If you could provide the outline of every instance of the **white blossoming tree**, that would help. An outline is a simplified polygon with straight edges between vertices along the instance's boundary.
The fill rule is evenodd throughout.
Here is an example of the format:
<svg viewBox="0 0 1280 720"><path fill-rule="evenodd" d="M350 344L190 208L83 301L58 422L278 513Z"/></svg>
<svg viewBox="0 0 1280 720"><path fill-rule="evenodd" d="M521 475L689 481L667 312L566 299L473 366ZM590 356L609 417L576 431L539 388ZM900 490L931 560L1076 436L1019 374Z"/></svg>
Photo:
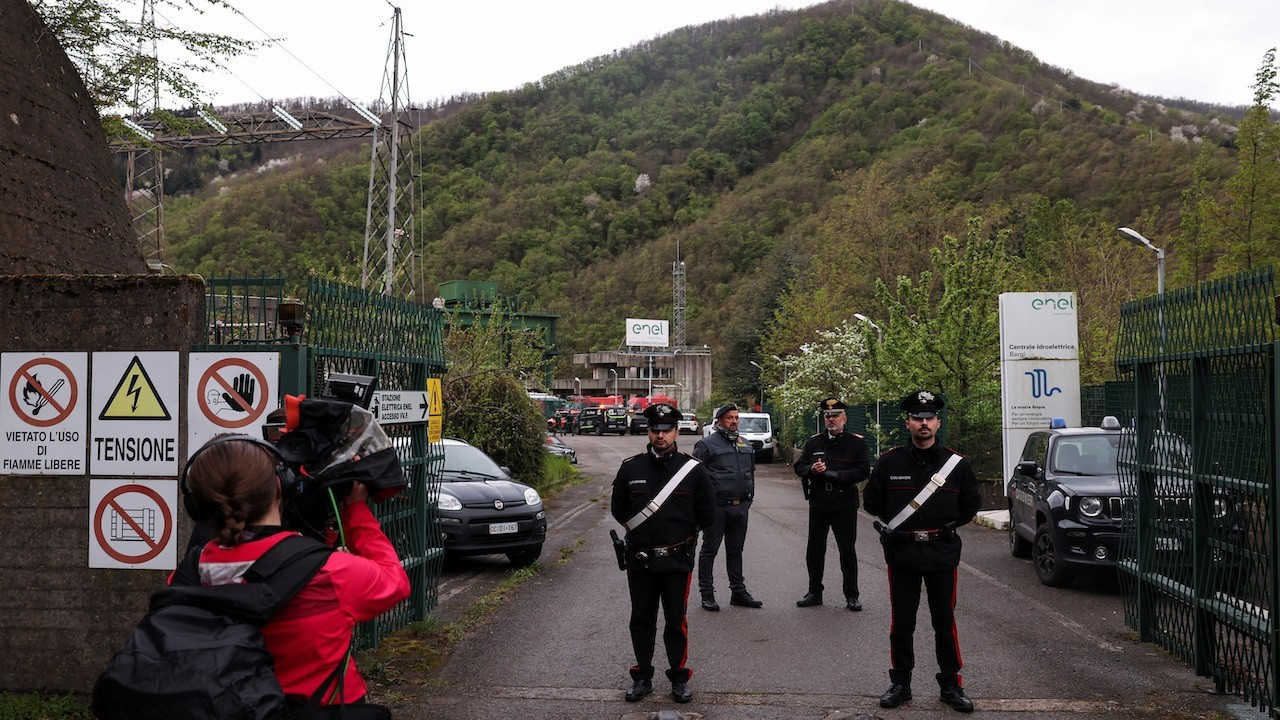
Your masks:
<svg viewBox="0 0 1280 720"><path fill-rule="evenodd" d="M817 340L802 346L799 353L781 359L778 368L785 382L772 388L771 398L786 419L799 419L811 416L822 399L837 396L850 405L871 401L874 387L867 375L868 348L866 339L857 326L846 321L833 330L819 331Z"/></svg>

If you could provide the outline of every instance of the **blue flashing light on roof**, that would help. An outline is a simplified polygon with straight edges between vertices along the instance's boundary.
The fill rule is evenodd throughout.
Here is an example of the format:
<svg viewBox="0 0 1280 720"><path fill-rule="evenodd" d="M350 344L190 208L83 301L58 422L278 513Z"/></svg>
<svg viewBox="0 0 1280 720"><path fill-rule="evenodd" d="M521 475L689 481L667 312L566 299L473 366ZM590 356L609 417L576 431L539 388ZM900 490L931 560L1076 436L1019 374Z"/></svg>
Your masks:
<svg viewBox="0 0 1280 720"><path fill-rule="evenodd" d="M1067 426L1065 418L1061 417L1053 417L1050 421L1049 427L1053 429L1057 429L1066 428Z"/></svg>

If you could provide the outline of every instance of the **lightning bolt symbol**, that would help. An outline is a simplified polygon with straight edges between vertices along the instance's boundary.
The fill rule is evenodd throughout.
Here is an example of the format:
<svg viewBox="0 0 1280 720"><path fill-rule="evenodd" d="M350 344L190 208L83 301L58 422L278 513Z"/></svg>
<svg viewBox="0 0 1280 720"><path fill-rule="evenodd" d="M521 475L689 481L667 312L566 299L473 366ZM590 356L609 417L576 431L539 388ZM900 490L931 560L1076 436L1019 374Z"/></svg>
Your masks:
<svg viewBox="0 0 1280 720"><path fill-rule="evenodd" d="M130 376L129 387L125 394L133 396L133 402L131 410L136 412L138 403L140 399L141 388L136 387L139 377L136 373Z"/></svg>

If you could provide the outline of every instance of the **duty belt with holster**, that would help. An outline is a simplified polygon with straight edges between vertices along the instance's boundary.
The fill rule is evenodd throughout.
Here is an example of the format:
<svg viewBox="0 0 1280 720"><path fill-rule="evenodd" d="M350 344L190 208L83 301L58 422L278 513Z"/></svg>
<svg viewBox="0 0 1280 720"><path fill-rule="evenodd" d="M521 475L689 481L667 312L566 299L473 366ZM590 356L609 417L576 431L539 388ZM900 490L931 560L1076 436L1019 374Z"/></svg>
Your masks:
<svg viewBox="0 0 1280 720"><path fill-rule="evenodd" d="M717 500L717 505L724 506L738 506L752 501L750 497L745 498L725 499Z"/></svg>
<svg viewBox="0 0 1280 720"><path fill-rule="evenodd" d="M941 529L915 530L899 530L891 531L888 536L892 542L897 543L930 542L940 540L947 540L954 536L954 530L945 528Z"/></svg>

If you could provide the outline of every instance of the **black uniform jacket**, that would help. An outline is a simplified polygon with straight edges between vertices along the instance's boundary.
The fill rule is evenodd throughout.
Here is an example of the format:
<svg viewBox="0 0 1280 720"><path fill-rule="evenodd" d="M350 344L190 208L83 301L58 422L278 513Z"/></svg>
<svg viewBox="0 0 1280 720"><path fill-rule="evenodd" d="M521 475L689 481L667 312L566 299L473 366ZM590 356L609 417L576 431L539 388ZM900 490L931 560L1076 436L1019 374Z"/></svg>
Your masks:
<svg viewBox="0 0 1280 720"><path fill-rule="evenodd" d="M856 510L859 506L859 496L856 484L868 478L869 458L866 443L861 435L843 432L833 438L824 431L811 437L806 442L801 455L794 466L795 473L808 481L808 499L813 506L823 510ZM828 469L820 474L812 474L811 467L816 460L814 453L820 451L826 453L822 457Z"/></svg>
<svg viewBox="0 0 1280 720"><path fill-rule="evenodd" d="M883 539L886 561L891 566L907 567L922 572L955 568L960 561L961 541L951 530L971 521L982 505L976 478L967 459L961 459L941 487L890 536ZM865 489L865 508L887 523L911 502L929 480L955 452L937 443L924 451L910 445L896 446L882 454ZM927 541L913 540L917 531L942 531L930 533Z"/></svg>
<svg viewBox="0 0 1280 720"><path fill-rule="evenodd" d="M626 535L628 544L642 548L672 546L694 537L699 529L709 527L714 521L715 507L712 485L704 467L698 462L660 507L659 511ZM614 481L611 510L614 519L623 525L649 503L691 457L676 451L663 458L656 457L650 448L644 453L629 458L623 462Z"/></svg>
<svg viewBox="0 0 1280 720"><path fill-rule="evenodd" d="M754 496L754 450L750 442L739 436L733 442L718 428L695 444L693 456L702 462L710 476L717 501L748 500Z"/></svg>

